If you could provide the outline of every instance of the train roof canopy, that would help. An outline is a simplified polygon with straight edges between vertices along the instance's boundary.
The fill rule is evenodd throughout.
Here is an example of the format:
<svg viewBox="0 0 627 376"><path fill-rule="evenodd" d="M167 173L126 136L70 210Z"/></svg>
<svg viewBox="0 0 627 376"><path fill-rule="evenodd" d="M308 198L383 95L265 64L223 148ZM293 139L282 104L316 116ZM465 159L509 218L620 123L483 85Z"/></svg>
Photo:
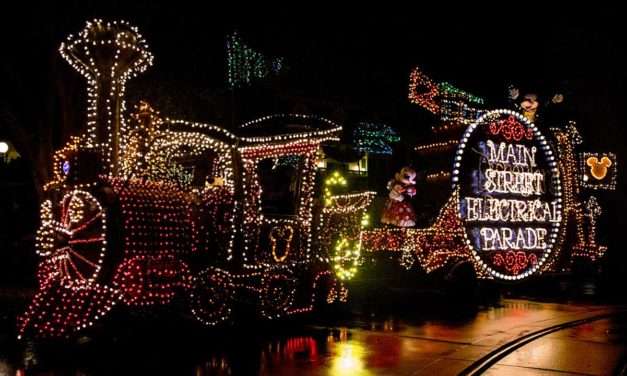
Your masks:
<svg viewBox="0 0 627 376"><path fill-rule="evenodd" d="M338 124L328 119L312 115L298 114L279 114L262 117L243 124L235 131L244 145L271 144L279 144L291 142L299 140L307 140L311 142L322 142L326 140L337 140L342 127Z"/></svg>

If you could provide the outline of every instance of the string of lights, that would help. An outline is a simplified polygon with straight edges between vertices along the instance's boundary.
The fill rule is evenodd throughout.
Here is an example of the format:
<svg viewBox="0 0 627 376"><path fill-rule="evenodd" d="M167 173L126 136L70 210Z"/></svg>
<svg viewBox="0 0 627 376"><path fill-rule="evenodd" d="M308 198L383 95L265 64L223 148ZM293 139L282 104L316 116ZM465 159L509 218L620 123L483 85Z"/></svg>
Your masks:
<svg viewBox="0 0 627 376"><path fill-rule="evenodd" d="M459 140L449 140L438 142L430 143L432 144L419 145L415 147L415 151L422 155L434 153L439 153L453 149L455 146L459 144Z"/></svg>

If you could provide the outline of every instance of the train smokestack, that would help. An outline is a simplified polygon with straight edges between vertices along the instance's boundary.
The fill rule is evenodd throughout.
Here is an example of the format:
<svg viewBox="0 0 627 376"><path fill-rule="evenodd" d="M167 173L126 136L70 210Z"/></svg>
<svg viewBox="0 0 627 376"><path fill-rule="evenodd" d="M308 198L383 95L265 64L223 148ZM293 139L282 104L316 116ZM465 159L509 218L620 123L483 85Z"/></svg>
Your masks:
<svg viewBox="0 0 627 376"><path fill-rule="evenodd" d="M116 175L119 168L119 157L122 152L127 134L126 125L123 117L125 108L124 98L125 86L127 80L144 71L152 64L153 58L145 41L136 28L123 21L105 22L98 19L87 23L84 29L77 36L70 35L59 49L62 56L80 73L88 80L87 134L86 146L97 148L102 152L105 171L111 175Z"/></svg>

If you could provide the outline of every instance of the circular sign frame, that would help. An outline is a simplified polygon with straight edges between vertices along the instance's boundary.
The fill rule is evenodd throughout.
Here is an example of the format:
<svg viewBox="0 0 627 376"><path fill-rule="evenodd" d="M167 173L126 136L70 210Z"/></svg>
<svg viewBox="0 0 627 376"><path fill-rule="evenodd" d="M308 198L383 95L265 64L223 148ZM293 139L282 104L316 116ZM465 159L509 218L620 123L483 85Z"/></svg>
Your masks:
<svg viewBox="0 0 627 376"><path fill-rule="evenodd" d="M494 278L511 281L524 279L540 272L550 256L554 253L562 223L563 204L560 176L554 153L546 139L535 125L518 112L504 109L485 112L464 131L454 158L452 178L453 191L458 192L457 213L463 224L464 239L478 267ZM468 168L469 159L478 155L479 164L476 169ZM486 228L471 227L481 221L497 227ZM481 211L489 201L491 205L489 214ZM480 128L486 128L485 138L481 139ZM502 226L506 224L518 226L517 230ZM490 165L485 174L482 170L482 164ZM465 197L463 193L470 193L479 197ZM539 227L520 227L526 224L534 224ZM503 244L507 247L513 245L513 249L503 248ZM493 242L487 243L488 234ZM509 221L500 221L507 216ZM540 197L551 200L540 201ZM492 139L499 139L497 145ZM486 156L488 145L490 155ZM512 236L518 230L518 237ZM472 211L472 220L468 217ZM533 239L533 248L529 239ZM476 154L468 156L472 151ZM468 206L472 202L472 210Z"/></svg>

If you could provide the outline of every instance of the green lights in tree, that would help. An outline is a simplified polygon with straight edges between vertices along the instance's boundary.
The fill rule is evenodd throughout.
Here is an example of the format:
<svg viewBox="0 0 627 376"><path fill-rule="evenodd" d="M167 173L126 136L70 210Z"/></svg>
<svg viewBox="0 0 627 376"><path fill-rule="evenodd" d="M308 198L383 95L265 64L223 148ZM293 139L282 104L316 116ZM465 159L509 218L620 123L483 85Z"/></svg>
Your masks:
<svg viewBox="0 0 627 376"><path fill-rule="evenodd" d="M261 53L250 48L242 41L241 36L236 31L227 36L226 44L227 54L227 86L232 89L251 85L255 80L262 79L272 74L278 74L284 67L284 59L280 57L276 58L267 58Z"/></svg>
<svg viewBox="0 0 627 376"><path fill-rule="evenodd" d="M365 122L360 122L354 133L354 144L357 149L372 154L392 155L392 148L391 144L400 141L400 138L394 129L384 124Z"/></svg>

